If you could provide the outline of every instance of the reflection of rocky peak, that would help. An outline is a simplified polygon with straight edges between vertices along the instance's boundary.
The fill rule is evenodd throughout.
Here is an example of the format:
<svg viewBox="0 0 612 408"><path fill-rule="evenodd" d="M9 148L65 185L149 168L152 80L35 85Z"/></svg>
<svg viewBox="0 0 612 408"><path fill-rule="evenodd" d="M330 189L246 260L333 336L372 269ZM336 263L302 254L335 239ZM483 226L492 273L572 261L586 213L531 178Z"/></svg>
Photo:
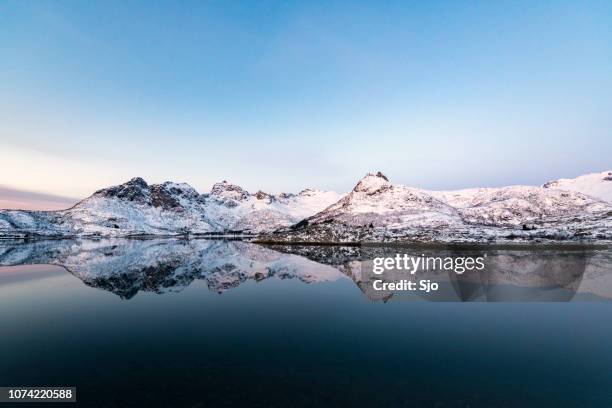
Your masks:
<svg viewBox="0 0 612 408"><path fill-rule="evenodd" d="M261 281L269 278L294 279L307 283L338 280L345 275L355 282L365 295L372 300L398 299L406 294L373 290L372 283L375 278L393 282L406 277L405 273L388 271L381 275L372 275L371 260L377 257L394 257L397 253L415 256L460 258L486 256L485 270L466 272L459 275L451 271L434 270L418 271L414 279L429 279L439 283L444 290L426 295L418 294L428 300L464 301L483 300L569 300L578 292L612 299L612 251L572 247L529 250L523 249L493 249L489 247L456 248L392 247L366 247L306 246L288 245L268 247L240 241L159 239L143 240L106 239L102 240L58 240L23 243L0 241L0 266L31 264L60 264L88 285L110 291L124 298L130 298L142 291L157 293L178 292L196 280L202 280L212 291L222 292L248 281Z"/></svg>
<svg viewBox="0 0 612 408"><path fill-rule="evenodd" d="M441 288L439 292L412 294L433 301L569 301L578 293L587 297L593 295L606 299L612 299L612 249L594 251L588 247L553 247L546 249L496 249L486 246L466 248L456 247L439 248L383 246L343 246L287 245L274 245L274 250L299 255L318 262L332 265L353 280L370 300L409 299L410 293L374 290L373 281L381 279L386 282L398 282L406 278L418 281L424 279L439 283ZM419 270L414 276L398 270L385 271L382 275L373 274L372 263L373 258L393 258L398 254L406 254L412 257L471 258L484 257L485 268L480 271L475 270L458 274L452 271L440 270Z"/></svg>
<svg viewBox="0 0 612 408"><path fill-rule="evenodd" d="M157 293L178 292L196 280L204 280L211 291L222 292L250 280L260 281L267 278L296 279L308 283L338 279L344 277L339 271L330 266L317 263L298 256L282 253L254 244L238 241L206 240L125 240L116 239L95 241L40 241L29 243L5 243L0 245L0 265L39 264L60 264L88 285L110 291L123 298L129 299L141 291Z"/></svg>

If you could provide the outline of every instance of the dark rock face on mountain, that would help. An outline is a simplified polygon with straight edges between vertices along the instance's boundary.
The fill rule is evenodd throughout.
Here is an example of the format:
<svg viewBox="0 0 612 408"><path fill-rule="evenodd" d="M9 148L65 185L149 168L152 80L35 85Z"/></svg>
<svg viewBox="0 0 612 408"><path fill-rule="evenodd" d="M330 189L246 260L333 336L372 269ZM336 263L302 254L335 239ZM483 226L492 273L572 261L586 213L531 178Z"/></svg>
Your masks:
<svg viewBox="0 0 612 408"><path fill-rule="evenodd" d="M378 171L376 174L369 173L357 183L352 192L363 192L371 195L376 193L387 189L393 187L385 175Z"/></svg>
<svg viewBox="0 0 612 408"><path fill-rule="evenodd" d="M236 185L231 184L224 180L223 182L215 184L210 192L210 196L222 200L226 199L230 200L239 201L247 200L249 197L249 193L240 187Z"/></svg>
<svg viewBox="0 0 612 408"><path fill-rule="evenodd" d="M149 187L145 180L139 177L136 177L121 185L115 186L99 190L94 193L94 196L109 198L114 198L127 201L141 203L150 203L149 191Z"/></svg>
<svg viewBox="0 0 612 408"><path fill-rule="evenodd" d="M323 211L298 223L291 228L266 236L261 240L280 242L314 242L347 243L401 241L416 242L461 242L470 243L554 241L612 241L612 204L577 192L537 187L520 186L452 191L444 192L428 191L390 183L387 177L380 173L370 173L360 180L350 193Z"/></svg>
<svg viewBox="0 0 612 408"><path fill-rule="evenodd" d="M169 182L158 184L148 185L141 177L136 177L121 185L111 187L95 192L93 196L102 198L115 199L120 201L129 202L170 210L180 211L184 210L181 204L183 200L196 202L200 195L189 185L184 183L180 184Z"/></svg>
<svg viewBox="0 0 612 408"><path fill-rule="evenodd" d="M214 185L210 193L200 194L188 184L168 182L148 185L142 178L136 177L123 184L100 190L68 210L51 212L0 210L0 238L88 236L122 236L208 234L231 233L253 234L288 226L327 207L342 196L336 193L312 190L308 195L281 194L278 198L260 191L253 195L240 187L224 181Z"/></svg>
<svg viewBox="0 0 612 408"><path fill-rule="evenodd" d="M147 184L142 178L134 178L123 184L100 190L69 209L55 212L0 210L0 238L88 236L158 236L216 234L235 234L262 235L266 241L348 243L397 241L486 243L497 242L568 241L595 242L612 240L612 184L609 172L591 174L572 179L546 183L544 187L516 186L497 188L482 188L452 191L429 191L391 183L385 175L379 172L366 174L347 195L307 188L298 194L271 195L262 191L251 194L239 186L223 181L214 185L209 193L201 194L186 183Z"/></svg>
<svg viewBox="0 0 612 408"><path fill-rule="evenodd" d="M272 196L260 190L259 191L253 194L253 196L259 200L270 200Z"/></svg>

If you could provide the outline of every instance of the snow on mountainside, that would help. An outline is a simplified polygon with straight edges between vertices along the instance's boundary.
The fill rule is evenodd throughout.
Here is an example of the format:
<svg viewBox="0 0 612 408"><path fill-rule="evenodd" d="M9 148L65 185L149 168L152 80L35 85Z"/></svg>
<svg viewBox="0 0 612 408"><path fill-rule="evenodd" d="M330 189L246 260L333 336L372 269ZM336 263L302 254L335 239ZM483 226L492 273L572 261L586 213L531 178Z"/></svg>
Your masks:
<svg viewBox="0 0 612 408"><path fill-rule="evenodd" d="M203 204L198 193L189 185L166 182L162 184L149 185L141 178L134 178L126 183L97 191L90 197L80 202L72 208L62 212L62 216L74 225L73 232L77 235L99 235L103 236L122 235L172 235L178 233L205 233L215 231L215 225L205 216Z"/></svg>
<svg viewBox="0 0 612 408"><path fill-rule="evenodd" d="M538 187L524 186L509 186L511 187L471 189L445 192L429 192L434 196L454 207L465 222L475 224L512 227L571 214L588 214L606 211L610 209L610 205L579 193L567 191L547 190Z"/></svg>
<svg viewBox="0 0 612 408"><path fill-rule="evenodd" d="M308 219L309 223L339 222L348 226L361 227L384 227L392 229L410 227L443 227L459 222L455 209L422 190L399 185L392 185L384 175L380 173L366 175L348 195L324 211Z"/></svg>
<svg viewBox="0 0 612 408"><path fill-rule="evenodd" d="M612 203L601 199L611 196L612 174L602 173L548 183L542 187L520 186L471 189L455 191L429 191L391 183L381 172L365 175L348 195L310 189L294 194L271 195L261 191L252 194L240 187L224 181L214 185L209 193L200 194L189 185L169 182L149 185L142 178L135 178L123 184L100 190L68 210L51 212L0 210L0 237L57 236L119 236L217 234L259 234L265 240L285 242L364 242L372 241L467 242L574 241L591 242L612 240Z"/></svg>
<svg viewBox="0 0 612 408"><path fill-rule="evenodd" d="M605 172L583 175L573 179L561 179L545 183L542 187L549 189L554 189L579 192L586 195L598 198L605 201L612 202L612 171L605 171Z"/></svg>
<svg viewBox="0 0 612 408"><path fill-rule="evenodd" d="M214 185L210 193L203 195L206 205L206 213L220 229L235 231L247 231L255 233L271 231L281 227L286 227L296 223L302 219L323 210L340 199L343 195L329 191L321 191L309 189L304 190L298 194L281 194L277 196L258 191L254 194L250 194L239 187L223 181Z"/></svg>
<svg viewBox="0 0 612 408"><path fill-rule="evenodd" d="M150 185L141 178L135 178L123 184L100 190L67 210L51 212L0 210L0 237L47 236L120 236L198 234L236 232L248 234L273 231L278 228L289 226L324 209L343 196L334 192L305 190L298 194L281 194L276 196L260 192L251 194L240 187L224 182L215 184L208 194L200 194L188 184L168 182Z"/></svg>
<svg viewBox="0 0 612 408"><path fill-rule="evenodd" d="M263 238L270 241L317 242L418 241L423 242L485 242L565 240L581 241L612 240L612 204L575 192L523 186L475 189L445 192L433 192L390 183L386 177L380 173L366 175L347 196L325 210L278 234Z"/></svg>

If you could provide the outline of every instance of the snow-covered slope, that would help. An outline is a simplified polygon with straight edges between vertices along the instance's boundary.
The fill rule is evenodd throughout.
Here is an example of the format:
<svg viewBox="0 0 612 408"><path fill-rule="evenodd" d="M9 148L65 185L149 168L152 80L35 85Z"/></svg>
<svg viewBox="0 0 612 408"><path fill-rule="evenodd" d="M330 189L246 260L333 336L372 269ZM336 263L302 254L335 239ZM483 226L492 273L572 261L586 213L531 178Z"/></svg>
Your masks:
<svg viewBox="0 0 612 408"><path fill-rule="evenodd" d="M429 192L434 196L455 208L465 222L473 224L512 227L547 220L551 220L570 215L591 214L608 211L611 206L607 203L575 192L543 189L538 187L524 186L508 186L510 187L471 189L455 191Z"/></svg>
<svg viewBox="0 0 612 408"><path fill-rule="evenodd" d="M68 210L52 212L0 210L0 237L55 236L118 236L218 234L258 234L271 241L346 242L391 241L452 242L563 241L612 241L612 203L601 199L610 196L607 189L612 183L612 175L605 173L548 183L543 187L517 186L434 192L393 184L381 173L365 175L348 195L309 189L296 194L271 195L261 191L252 194L240 187L225 181L215 184L209 193L201 194L187 184L169 182L149 185L142 178L135 178L123 184L100 190Z"/></svg>
<svg viewBox="0 0 612 408"><path fill-rule="evenodd" d="M573 179L561 179L548 182L543 185L544 188L578 192L590 196L595 197L608 202L612 202L612 170L599 173L594 173L580 176Z"/></svg>
<svg viewBox="0 0 612 408"><path fill-rule="evenodd" d="M179 233L205 233L215 231L215 224L205 215L204 204L199 195L189 184L179 184L168 182L162 184L148 185L142 178L135 178L121 185L99 190L90 197L80 202L72 208L62 212L62 216L73 225L73 231L75 235L99 235L103 236L122 235L171 235Z"/></svg>
<svg viewBox="0 0 612 408"><path fill-rule="evenodd" d="M63 218L59 212L30 211L20 210L0 210L0 238L18 238L33 234L43 236L64 236L71 235L71 226L63 222Z"/></svg>
<svg viewBox="0 0 612 408"><path fill-rule="evenodd" d="M270 240L306 242L422 241L453 242L494 242L540 240L574 240L587 241L612 239L612 204L575 192L524 186L517 186L444 192L427 191L400 185L394 185L381 173L366 175L347 196L325 210L280 233L265 238Z"/></svg>
<svg viewBox="0 0 612 408"><path fill-rule="evenodd" d="M461 225L461 221L455 209L422 190L399 185L392 185L384 175L380 172L376 174L369 174L359 181L352 191L346 196L325 210L305 220L303 224L335 227L327 229L332 235L319 236L318 239L335 241L345 232L352 230L359 236L360 232L377 240L381 233L393 235L400 231L409 229L422 232L433 229L442 229Z"/></svg>
<svg viewBox="0 0 612 408"><path fill-rule="evenodd" d="M289 226L324 209L343 196L334 192L305 190L298 194L281 194L276 196L260 192L251 194L238 186L223 182L215 184L209 194L200 194L188 184L168 182L150 185L141 178L135 178L123 184L100 190L68 210L52 212L0 210L0 237L47 236L120 236L198 234L236 232L248 234L273 231L278 228Z"/></svg>
<svg viewBox="0 0 612 408"><path fill-rule="evenodd" d="M309 189L304 190L298 194L281 194L277 196L259 191L251 195L240 187L223 181L214 185L210 193L203 195L202 199L205 201L205 212L219 230L240 231L246 231L256 233L271 231L281 227L286 227L296 223L305 218L323 210L340 199L344 195L334 192Z"/></svg>

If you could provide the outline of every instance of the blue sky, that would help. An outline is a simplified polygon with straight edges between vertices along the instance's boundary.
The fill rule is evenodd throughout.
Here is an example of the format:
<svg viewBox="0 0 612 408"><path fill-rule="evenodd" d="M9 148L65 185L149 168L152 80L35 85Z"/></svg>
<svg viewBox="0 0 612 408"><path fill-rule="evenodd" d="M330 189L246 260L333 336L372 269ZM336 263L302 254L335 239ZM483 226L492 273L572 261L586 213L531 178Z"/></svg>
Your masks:
<svg viewBox="0 0 612 408"><path fill-rule="evenodd" d="M306 186L347 191L365 172L382 170L395 182L431 189L542 183L550 179L612 169L612 3L607 1L389 2L286 2L6 1L0 2L0 164L0 185L57 195L82 197L103 186L119 183L138 175L151 182L184 181L203 191L225 178L253 191L297 191Z"/></svg>

